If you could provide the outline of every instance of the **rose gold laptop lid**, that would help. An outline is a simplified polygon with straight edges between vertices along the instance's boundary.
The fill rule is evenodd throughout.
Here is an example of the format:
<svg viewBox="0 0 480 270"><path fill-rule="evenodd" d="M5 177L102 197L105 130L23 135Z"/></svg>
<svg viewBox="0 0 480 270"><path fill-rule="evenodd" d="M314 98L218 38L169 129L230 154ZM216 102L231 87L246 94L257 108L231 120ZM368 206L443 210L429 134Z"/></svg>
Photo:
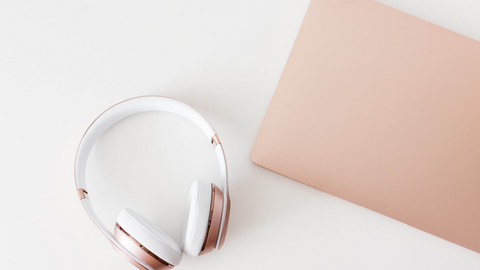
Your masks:
<svg viewBox="0 0 480 270"><path fill-rule="evenodd" d="M461 35L370 0L345 1L341 0L312 0L304 21L262 125L251 153L252 161L258 165L339 197L368 208L480 253L480 43Z"/></svg>

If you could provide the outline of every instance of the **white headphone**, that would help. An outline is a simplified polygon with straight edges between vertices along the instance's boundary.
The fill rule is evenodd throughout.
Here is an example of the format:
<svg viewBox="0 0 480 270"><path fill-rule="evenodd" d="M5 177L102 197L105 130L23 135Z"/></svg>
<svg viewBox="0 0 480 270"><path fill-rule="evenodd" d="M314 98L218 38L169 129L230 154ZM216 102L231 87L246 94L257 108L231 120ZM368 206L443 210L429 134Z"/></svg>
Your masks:
<svg viewBox="0 0 480 270"><path fill-rule="evenodd" d="M230 204L226 161L222 145L214 129L202 115L188 105L176 100L159 96L143 96L129 99L112 106L95 119L85 133L78 147L75 163L75 176L78 195L87 213L96 225L108 239L116 250L139 269L148 270L170 269L179 264L182 257L182 250L176 242L159 228L135 211L130 209L124 209L119 215L113 232L107 229L96 214L88 197L85 175L87 161L90 151L99 137L110 127L117 122L127 117L138 113L150 111L161 111L174 113L189 119L199 127L215 146L215 151L220 165L221 177L223 181L223 189L221 190L213 184L196 180L192 185L190 189L187 207L187 219L183 231L183 251L188 255L193 257L221 249L224 243L229 220Z"/></svg>

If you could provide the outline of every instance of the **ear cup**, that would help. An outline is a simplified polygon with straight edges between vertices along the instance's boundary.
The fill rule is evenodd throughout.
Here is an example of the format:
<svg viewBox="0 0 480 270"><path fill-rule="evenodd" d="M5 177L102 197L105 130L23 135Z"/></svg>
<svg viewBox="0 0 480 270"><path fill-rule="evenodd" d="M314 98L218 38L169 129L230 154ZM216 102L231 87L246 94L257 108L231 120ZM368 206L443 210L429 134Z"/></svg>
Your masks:
<svg viewBox="0 0 480 270"><path fill-rule="evenodd" d="M149 265L156 264L156 261L165 262L174 266L180 263L182 256L182 251L179 245L169 236L154 224L149 221L136 211L129 209L124 209L117 218L117 223L115 231L115 236L121 243ZM138 256L139 250L142 256ZM141 253L142 250L146 252Z"/></svg>
<svg viewBox="0 0 480 270"><path fill-rule="evenodd" d="M195 180L191 186L188 198L186 216L183 233L183 244L184 252L188 255L194 257L199 255L202 249L206 236L210 213L212 194L212 188L211 184L203 181Z"/></svg>

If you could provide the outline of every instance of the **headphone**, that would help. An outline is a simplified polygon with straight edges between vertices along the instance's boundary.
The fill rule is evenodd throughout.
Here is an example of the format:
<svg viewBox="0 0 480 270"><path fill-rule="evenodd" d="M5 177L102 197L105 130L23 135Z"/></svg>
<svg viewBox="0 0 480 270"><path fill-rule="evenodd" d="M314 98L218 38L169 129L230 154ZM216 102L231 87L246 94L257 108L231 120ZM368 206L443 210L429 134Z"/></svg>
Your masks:
<svg viewBox="0 0 480 270"><path fill-rule="evenodd" d="M75 177L78 196L91 219L107 238L113 246L115 250L136 267L143 270L153 270L170 269L179 264L182 258L183 252L193 257L221 249L224 243L229 220L230 206L226 160L223 148L218 136L208 121L198 112L184 103L170 98L159 96L140 96L123 101L109 108L94 120L81 139L76 155L75 164ZM177 114L188 119L197 125L213 143L220 167L221 177L223 181L223 190L211 183L195 180L190 189L188 198L186 220L184 224L182 241L183 249L168 235L159 228L136 211L129 209L124 209L118 216L113 232L107 229L96 214L88 197L85 174L88 157L91 150L98 138L115 123L129 116L146 111L162 111Z"/></svg>

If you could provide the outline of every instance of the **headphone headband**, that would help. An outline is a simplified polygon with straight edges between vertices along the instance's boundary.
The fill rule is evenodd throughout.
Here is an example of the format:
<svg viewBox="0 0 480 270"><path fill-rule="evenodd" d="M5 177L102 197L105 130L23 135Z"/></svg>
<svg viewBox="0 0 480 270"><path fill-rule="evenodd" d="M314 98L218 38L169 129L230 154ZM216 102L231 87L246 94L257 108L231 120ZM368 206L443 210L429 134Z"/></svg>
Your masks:
<svg viewBox="0 0 480 270"><path fill-rule="evenodd" d="M114 246L143 266L148 269L153 269L140 260L121 244L115 238L111 230L108 230L98 217L95 212L87 195L88 194L85 176L86 167L89 154L95 143L107 129L119 121L129 116L139 113L150 111L162 111L177 114L188 119L200 127L212 144L215 143L215 151L220 167L221 177L223 181L222 193L226 196L223 202L222 214L220 224L219 235L223 235L224 225L225 219L228 223L229 196L228 189L228 179L226 161L222 145L215 131L208 121L198 112L191 107L184 103L170 98L159 96L142 96L129 99L116 104L105 111L99 116L94 121L86 131L78 147L75 162L75 178L78 194L83 205L87 213L96 225L110 241ZM215 249L219 249L222 245L221 240L219 236L215 245Z"/></svg>

